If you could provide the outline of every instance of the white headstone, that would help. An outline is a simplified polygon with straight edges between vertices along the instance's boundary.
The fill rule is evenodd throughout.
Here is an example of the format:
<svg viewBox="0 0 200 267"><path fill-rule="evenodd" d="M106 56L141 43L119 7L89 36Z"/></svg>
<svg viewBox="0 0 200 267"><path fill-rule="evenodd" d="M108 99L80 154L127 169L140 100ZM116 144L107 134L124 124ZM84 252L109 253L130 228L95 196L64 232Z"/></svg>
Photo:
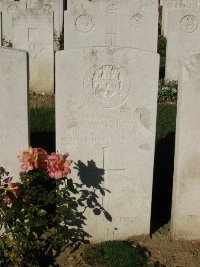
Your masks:
<svg viewBox="0 0 200 267"><path fill-rule="evenodd" d="M200 196L199 192L200 184L200 126L199 122L200 106L200 89L199 91L200 83L200 53L186 56L181 67L180 75L180 79L178 91L177 119L176 128L176 142L175 153L174 176L173 196L172 213L172 219L171 224L173 236L176 239L200 239Z"/></svg>
<svg viewBox="0 0 200 267"><path fill-rule="evenodd" d="M7 42L12 42L12 18L13 16L18 10L27 8L26 7L26 0L15 1L13 0L2 0L2 34L4 38Z"/></svg>
<svg viewBox="0 0 200 267"><path fill-rule="evenodd" d="M64 10L63 12L63 0L27 0L27 8L30 9L39 9L44 8L42 9L49 11L47 12L53 11L54 13L54 28L56 32L56 33L59 37L61 32L62 32Z"/></svg>
<svg viewBox="0 0 200 267"><path fill-rule="evenodd" d="M162 34L166 37L167 37L168 29L168 15L170 10L182 9L187 9L196 8L198 1L200 4L200 1L198 0L164 0L166 1L161 1L161 4L163 8L162 13Z"/></svg>
<svg viewBox="0 0 200 267"><path fill-rule="evenodd" d="M130 48L119 48L93 47L82 49L72 49L57 52L56 57L56 149L61 152L69 151L71 156L75 163L81 160L80 166L88 167L90 174L90 179L96 181L95 167L105 171L101 187L108 189L110 193L105 192L105 197L99 196L99 201L112 217L112 221L107 221L103 215L95 216L93 212L88 213L86 231L90 233L95 241L126 238L132 235L148 234L150 229L151 203L155 134L158 79L159 57L156 53ZM72 176L75 180L78 172L73 168ZM96 195L99 192L97 188Z"/></svg>
<svg viewBox="0 0 200 267"><path fill-rule="evenodd" d="M81 0L69 0L67 11L65 11L64 27L65 35L64 45L65 43L65 49L95 46L106 46L133 47L156 52L157 50L158 16L157 0L122 0L124 1L116 0L99 0L95 1Z"/></svg>
<svg viewBox="0 0 200 267"><path fill-rule="evenodd" d="M166 54L166 70L165 75L166 79L171 80L178 80L179 75L180 59L181 54L184 53L199 51L200 47L200 10L194 9L187 10L181 9L175 10L169 10L168 29L167 49Z"/></svg>
<svg viewBox="0 0 200 267"><path fill-rule="evenodd" d="M26 10L21 10L13 16L13 47L23 49L29 51L29 75L30 81L29 85L32 92L43 93L54 93L54 61L53 38L53 13L42 9L40 10L28 9Z"/></svg>
<svg viewBox="0 0 200 267"><path fill-rule="evenodd" d="M41 9L43 5L43 0L27 0L27 9Z"/></svg>
<svg viewBox="0 0 200 267"><path fill-rule="evenodd" d="M12 49L0 47L0 87L1 91L0 104L0 145L1 151L0 162L0 166L4 167L15 179L19 179L19 164L17 156L22 149L28 149L29 145L28 118L28 90L27 67L27 53L23 51Z"/></svg>
<svg viewBox="0 0 200 267"><path fill-rule="evenodd" d="M47 10L55 12L54 13L54 28L59 37L62 32L63 22L64 13L63 6L63 1L61 0L42 0L44 1L43 8Z"/></svg>

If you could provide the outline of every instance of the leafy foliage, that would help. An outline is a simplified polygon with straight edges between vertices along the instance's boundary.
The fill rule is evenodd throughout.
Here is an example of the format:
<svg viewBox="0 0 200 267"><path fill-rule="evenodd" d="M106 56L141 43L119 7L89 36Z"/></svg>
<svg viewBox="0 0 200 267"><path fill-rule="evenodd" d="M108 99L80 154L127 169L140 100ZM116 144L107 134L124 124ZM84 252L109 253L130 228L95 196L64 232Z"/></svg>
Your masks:
<svg viewBox="0 0 200 267"><path fill-rule="evenodd" d="M166 102L176 102L177 98L178 86L178 82L176 81L167 81L163 79L159 81L158 97L158 101L159 103Z"/></svg>
<svg viewBox="0 0 200 267"><path fill-rule="evenodd" d="M64 48L64 35L62 32L59 37L58 33L58 31L57 33L54 29L54 39L55 43L59 49L59 50L63 50Z"/></svg>
<svg viewBox="0 0 200 267"><path fill-rule="evenodd" d="M40 148L31 148L27 151L22 152L19 158L21 160L20 175L21 182L13 184L12 179L4 169L0 167L0 230L4 230L0 237L0 266L49 266L55 256L60 253L66 244L76 245L82 243L88 243L88 238L91 236L83 230L86 218L83 212L89 207L88 203L93 202L92 209L98 209L103 212L106 212L97 201L97 197L92 189L88 190L84 188L84 184L74 183L73 180L67 177L70 171L71 160L67 159L68 154L63 155L58 153L53 153L49 156L46 151ZM76 168L80 171L80 167L76 164Z"/></svg>
<svg viewBox="0 0 200 267"><path fill-rule="evenodd" d="M162 104L158 104L157 121L156 138L157 142L171 133L174 133L176 128L176 105Z"/></svg>
<svg viewBox="0 0 200 267"><path fill-rule="evenodd" d="M2 46L5 47L12 47L12 43L9 39L9 41L6 40L4 36L3 35L2 42Z"/></svg>
<svg viewBox="0 0 200 267"><path fill-rule="evenodd" d="M107 241L102 243L93 245L88 247L85 251L84 254L84 258L88 261L94 265L97 263L100 264L105 264L106 267L139 267L143 266L146 262L146 258L144 254L137 248L132 246L126 242L118 241Z"/></svg>

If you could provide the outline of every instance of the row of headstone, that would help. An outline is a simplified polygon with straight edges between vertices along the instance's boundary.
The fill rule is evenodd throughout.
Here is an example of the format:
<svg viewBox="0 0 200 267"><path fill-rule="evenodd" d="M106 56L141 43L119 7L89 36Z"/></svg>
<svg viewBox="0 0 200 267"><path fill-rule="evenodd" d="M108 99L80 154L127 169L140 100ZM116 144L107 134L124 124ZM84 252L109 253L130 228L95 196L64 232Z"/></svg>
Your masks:
<svg viewBox="0 0 200 267"><path fill-rule="evenodd" d="M150 230L151 202L155 140L156 115L159 63L159 57L156 53L157 47L158 23L157 0L135 0L98 0L94 1L78 0L70 0L68 4L68 9L65 13L65 50L56 53L56 144L57 150L62 152L69 151L73 160L88 169L99 197L102 201L104 209L112 216L112 221L100 216L94 216L93 212L88 211L86 229L96 241L118 239L138 234L148 234ZM100 183L102 187L107 189L110 193L101 194L95 181ZM72 172L73 180L78 176L77 169ZM97 177L98 170L103 170L102 178Z"/></svg>
<svg viewBox="0 0 200 267"><path fill-rule="evenodd" d="M4 45L6 45L6 40L12 40L12 45L14 48L26 50L29 55L29 86L30 92L54 94L54 45L55 29L57 35L62 31L63 13L63 1L59 0L53 0L49 1L41 0L22 0L18 1L8 0L0 0L0 10L2 10L2 36L4 41Z"/></svg>
<svg viewBox="0 0 200 267"><path fill-rule="evenodd" d="M69 151L73 160L77 165L72 171L72 178L77 179L78 174L82 173L87 186L94 188L96 194L101 198L103 208L108 216L96 215L88 210L86 231L90 233L96 241L127 238L132 235L149 234L150 227L151 203L155 140L159 62L159 56L153 50L153 46L145 50L143 45L136 47L130 38L123 43L121 37L121 28L110 27L117 11L117 20L121 21L121 16L127 15L127 8L131 0L123 1L125 8L120 0L110 0L111 8L105 7L107 21L101 24L102 29L92 15L90 5L93 6L95 2L85 1L79 7L79 1L73 0L68 2L71 17L74 9L74 18L68 26L79 34L75 33L76 43L71 42L67 50L56 52L56 150L64 153ZM185 59L181 75L178 109L173 204L172 223L174 238L199 239L200 233L196 230L200 225L200 212L198 205L200 198L198 192L200 171L199 166L199 149L198 120L199 98L198 86L200 82L198 74L200 67L200 54ZM0 80L2 97L0 99L0 141L1 153L0 164L10 170L12 175L18 176L16 156L20 150L27 148L29 143L27 101L28 84L27 79L27 56L25 52L13 49L0 48ZM24 42L29 38L34 41L37 36L32 20L27 18L27 11L22 10L18 27L24 31ZM144 7L157 8L154 1L144 1L137 13L141 13ZM149 26L145 28L145 24L141 24L142 32L148 31ZM148 42L153 44L157 36L153 35ZM92 38L89 32L84 32L87 28L91 29ZM105 1L97 1L98 7ZM31 26L25 31L25 23ZM102 37L97 42L98 32ZM89 22L94 23L92 30ZM131 19L134 12L129 12ZM78 24L79 19L84 23ZM105 29L112 29L111 33Z"/></svg>
<svg viewBox="0 0 200 267"><path fill-rule="evenodd" d="M97 241L115 238L124 238L130 235L145 233L149 233L149 215L151 199L150 190L152 186L152 169L153 149L149 146L154 144L154 131L155 125L151 125L156 108L155 101L143 97L147 95L147 88L151 88L151 93L155 93L157 78L152 80L152 77L157 76L157 56L152 53L133 49L122 48L113 52L117 57L117 61L121 63L121 57L126 53L127 64L126 68L130 66L135 75L118 70L108 65L100 69L95 70L95 76L99 77L98 72L103 73L104 79L112 74L112 83L119 72L121 78L130 78L130 90L134 86L124 103L118 107L105 109L105 103L98 100L94 101L94 96L85 96L85 90L79 95L84 75L84 71L73 66L72 71L77 70L80 75L79 81L72 81L66 63L70 58L69 65L74 62L71 53L59 52L57 58L57 75L58 89L62 89L63 99L58 93L56 109L58 113L56 128L58 136L62 136L59 131L64 130L65 136L62 144L58 144L57 148L65 152L71 149L72 156L76 161L80 160L87 166L87 159L96 161L89 169L90 178L95 179L97 170L103 169L105 173L103 186L111 191L103 198L104 208L108 210L113 218L112 223L99 217L95 219L95 215L89 217L88 222L89 229ZM200 186L200 154L199 119L198 115L200 111L200 94L199 89L200 79L199 75L200 69L200 53L186 56L183 61L180 74L179 93L178 99L176 140L172 216L172 231L174 238L193 239L200 239L200 212L199 208L200 196L198 190ZM1 87L0 110L0 144L1 150L0 165L11 171L11 175L18 178L18 161L16 156L22 149L27 149L29 144L27 101L28 89L27 58L26 52L9 48L0 48L0 77ZM90 67L93 49L79 49L72 52L79 52L75 57L80 58L81 54L88 58L86 66ZM139 103L148 108L153 108L151 119L145 112L135 115L142 110L136 109ZM96 57L104 55L109 51L107 60L110 60L113 48L102 48L96 52ZM66 90L64 83L68 77L73 90L75 85L77 90L74 97L72 90ZM68 107L65 114L60 114L59 105L64 105ZM141 75L141 68L148 77L145 81ZM155 68L148 68L153 60ZM65 121L66 129L61 125ZM78 107L80 115L76 112ZM144 143L147 138L149 143ZM148 66L143 62L149 62ZM149 130L149 136L145 130ZM127 59L131 56L131 61Z"/></svg>
<svg viewBox="0 0 200 267"><path fill-rule="evenodd" d="M108 46L131 47L157 52L158 13L157 8L158 4L158 0L125 0L121 1L117 0L97 0L95 1L78 0L74 1L69 1L67 11L65 11L64 28L65 32L64 33L65 38L64 43L65 49L95 46Z"/></svg>

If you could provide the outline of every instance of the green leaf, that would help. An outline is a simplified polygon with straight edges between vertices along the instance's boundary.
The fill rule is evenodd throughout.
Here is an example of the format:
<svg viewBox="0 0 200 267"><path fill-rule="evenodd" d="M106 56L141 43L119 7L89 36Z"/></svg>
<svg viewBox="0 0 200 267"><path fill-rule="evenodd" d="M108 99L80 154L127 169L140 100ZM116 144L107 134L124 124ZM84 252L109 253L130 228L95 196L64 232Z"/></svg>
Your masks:
<svg viewBox="0 0 200 267"><path fill-rule="evenodd" d="M1 247L4 251L5 250L5 246L4 242L2 238L0 238L0 249Z"/></svg>
<svg viewBox="0 0 200 267"><path fill-rule="evenodd" d="M44 209L41 209L38 211L38 215L41 216L45 216L47 213Z"/></svg>

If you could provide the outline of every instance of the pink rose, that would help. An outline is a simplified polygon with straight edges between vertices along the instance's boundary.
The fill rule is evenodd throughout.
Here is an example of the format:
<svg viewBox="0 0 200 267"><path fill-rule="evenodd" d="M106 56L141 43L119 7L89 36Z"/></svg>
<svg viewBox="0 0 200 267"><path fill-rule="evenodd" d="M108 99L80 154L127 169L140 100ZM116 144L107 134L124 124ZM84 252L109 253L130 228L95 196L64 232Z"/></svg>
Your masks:
<svg viewBox="0 0 200 267"><path fill-rule="evenodd" d="M47 164L47 153L44 149L40 148L31 148L27 151L24 151L20 153L18 157L20 162L21 162L20 171L21 172L26 172L26 173L31 170L36 169L42 170L46 170Z"/></svg>
<svg viewBox="0 0 200 267"><path fill-rule="evenodd" d="M46 151L44 149L40 148L35 148L35 152L37 155L37 157L36 168L40 170L46 170L47 166L47 159L48 155Z"/></svg>
<svg viewBox="0 0 200 267"><path fill-rule="evenodd" d="M72 160L67 160L67 156L68 158L69 154L64 154L64 155L57 153L52 153L49 157L48 155L47 169L51 178L58 179L65 177L67 177L67 175L71 173L71 169L69 168L70 164L71 166Z"/></svg>

